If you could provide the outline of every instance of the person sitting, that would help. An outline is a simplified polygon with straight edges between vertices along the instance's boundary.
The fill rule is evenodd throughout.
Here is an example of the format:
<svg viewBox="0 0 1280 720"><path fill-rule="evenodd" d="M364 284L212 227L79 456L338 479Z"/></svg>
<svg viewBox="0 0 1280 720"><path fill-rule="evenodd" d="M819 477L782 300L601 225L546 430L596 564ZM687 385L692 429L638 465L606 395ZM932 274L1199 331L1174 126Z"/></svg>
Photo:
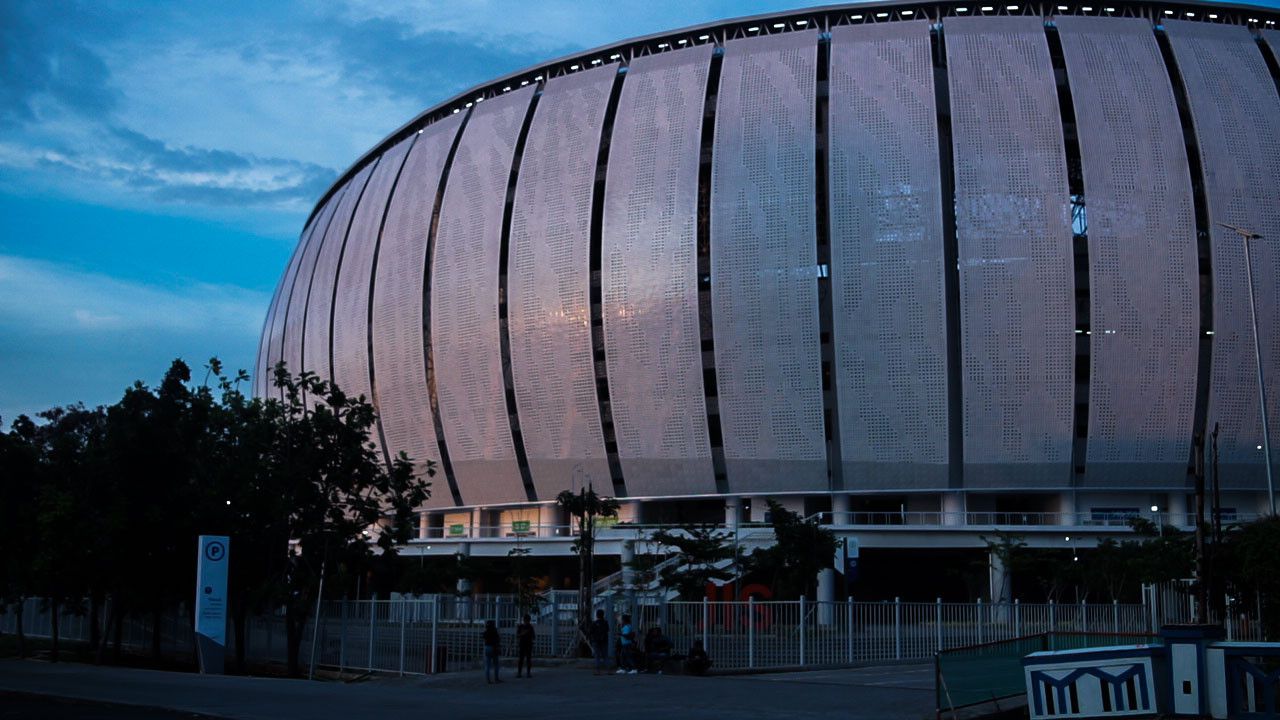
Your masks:
<svg viewBox="0 0 1280 720"><path fill-rule="evenodd" d="M645 645L646 661L646 670L651 672L655 671L662 675L664 663L671 657L672 644L669 638L663 634L661 628L656 626L650 628L646 636Z"/></svg>
<svg viewBox="0 0 1280 720"><path fill-rule="evenodd" d="M701 640L694 640L692 646L684 663L685 673L692 675L704 675L711 666L712 662L704 648Z"/></svg>

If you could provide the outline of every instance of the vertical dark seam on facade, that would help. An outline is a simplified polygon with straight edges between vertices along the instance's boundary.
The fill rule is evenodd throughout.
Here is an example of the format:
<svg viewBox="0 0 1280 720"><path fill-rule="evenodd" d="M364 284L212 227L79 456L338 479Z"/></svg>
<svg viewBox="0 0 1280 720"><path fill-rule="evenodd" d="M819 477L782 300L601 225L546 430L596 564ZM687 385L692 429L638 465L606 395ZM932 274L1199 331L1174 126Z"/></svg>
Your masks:
<svg viewBox="0 0 1280 720"><path fill-rule="evenodd" d="M697 220L697 241L698 305L704 393L707 414L708 438L712 456L714 475L717 493L724 494L729 492L718 401L717 376L715 361L713 311L711 291L711 246L710 223L712 178L712 165L717 105L724 50L717 46L711 58L705 91L699 157Z"/></svg>
<svg viewBox="0 0 1280 720"><path fill-rule="evenodd" d="M935 109L938 139L940 203L942 216L943 272L945 305L948 429L948 488L963 489L964 461L963 375L961 345L958 236L956 225L956 196L953 141L949 83L944 30L940 21L931 33L934 73Z"/></svg>
<svg viewBox="0 0 1280 720"><path fill-rule="evenodd" d="M284 318L282 328L280 328L280 361L284 362L284 337L289 326L289 307L293 307L293 293L297 291L298 281L302 274L302 263L312 242L318 242L324 247L324 236L329 233L329 225L333 225L333 217L339 213L335 204L333 213L329 213L329 218L324 225L324 229L316 228L321 233L318 241L314 231L307 239L307 245L302 250L302 255L298 256L298 269L293 274L293 282L289 288L289 296L284 301ZM307 311L311 306L311 282L315 280L316 268L315 263L311 263L311 273L307 275L307 296L302 305L302 332L298 338L298 365L302 363L302 350L306 345ZM271 338L267 337L266 355L271 356ZM291 368L284 366L290 372L302 373L302 368ZM342 193L334 193L338 203L342 201ZM268 392L271 388L271 375L268 375ZM280 400L284 399L283 388L280 392ZM316 249L316 255L319 256L320 251ZM275 369L268 369L269 374Z"/></svg>
<svg viewBox="0 0 1280 720"><path fill-rule="evenodd" d="M310 308L310 302L316 270L325 239L334 219L337 215L337 209L345 195L351 188L348 183L337 197L334 207L334 211L330 214L319 240L321 244L316 251L315 258L308 276L306 296L303 306L303 315L300 321L299 346L299 360L300 366L297 370L298 374L305 370L306 323ZM281 360L284 356L284 337L286 333L282 331L281 346ZM292 303L292 289L289 300L290 306ZM304 403L306 397L305 392L301 396ZM295 274L295 286L299 275ZM286 313L286 329L288 316Z"/></svg>
<svg viewBox="0 0 1280 720"><path fill-rule="evenodd" d="M501 231L499 266L499 316L501 361L504 383L504 392L514 450L528 501L533 503L538 500L532 478L520 425L515 393L510 346L510 337L508 321L508 277L510 237L515 195L525 147L532 123L545 83L541 83L531 100L516 143L507 188Z"/></svg>
<svg viewBox="0 0 1280 720"><path fill-rule="evenodd" d="M622 88L626 75L626 68L619 68L613 82L602 124L600 141L596 161L590 221L589 294L591 325L592 356L600 424L609 467L614 496L625 497L627 492L618 453L616 434L612 416L603 325L602 272L603 213L604 209L607 170L612 133Z"/></svg>
<svg viewBox="0 0 1280 720"><path fill-rule="evenodd" d="M835 363L835 344L833 324L834 312L831 259L831 241L829 206L829 101L831 41L830 33L823 32L819 35L816 62L815 93L815 177L815 229L817 273L816 279L819 303L820 370L823 395L824 436L826 449L828 490L835 491L844 490L842 451L839 416L838 385Z"/></svg>
<svg viewBox="0 0 1280 720"><path fill-rule="evenodd" d="M1071 208L1074 280L1075 330L1073 428L1070 485L1078 486L1086 471L1091 371L1091 318L1090 265L1086 209L1087 205L1078 128L1061 39L1056 27L1046 24L1045 33L1057 88Z"/></svg>
<svg viewBox="0 0 1280 720"><path fill-rule="evenodd" d="M1203 433L1206 429L1208 396L1210 387L1213 337L1213 295L1212 256L1207 199L1198 142L1185 86L1167 35L1162 26L1157 25L1154 31L1165 65L1177 106L1185 145L1193 197L1198 259L1200 314L1196 388L1191 442L1187 460L1188 478L1194 475L1195 436Z"/></svg>
<svg viewBox="0 0 1280 720"><path fill-rule="evenodd" d="M379 255L387 215L398 184L409 156L421 135L415 133L410 141L387 196L375 241L371 266L366 319L368 377L370 385L370 401L375 411L375 423L383 456L389 470L393 461L388 449L379 406L374 358L373 307Z"/></svg>
<svg viewBox="0 0 1280 720"><path fill-rule="evenodd" d="M470 118L472 110L468 109L464 114L444 162L433 203L424 258L422 331L425 377L434 432L442 471L455 506L461 506L462 500L445 439L435 379L433 351L431 336L431 289L435 247L444 194L454 159Z"/></svg>
<svg viewBox="0 0 1280 720"><path fill-rule="evenodd" d="M329 313L328 351L329 365L329 376L328 380L331 384L335 383L333 342L336 307L341 269L345 255L345 251L355 217L363 200L364 194L373 175L385 154L385 152L370 165L370 172L361 188L356 200L352 207L352 214L343 237L335 270Z"/></svg>
<svg viewBox="0 0 1280 720"><path fill-rule="evenodd" d="M1280 34L1277 34L1275 39L1276 45L1271 45L1259 32L1255 39L1274 84L1276 86L1277 94L1280 95ZM1280 33L1280 31L1272 31L1273 34Z"/></svg>

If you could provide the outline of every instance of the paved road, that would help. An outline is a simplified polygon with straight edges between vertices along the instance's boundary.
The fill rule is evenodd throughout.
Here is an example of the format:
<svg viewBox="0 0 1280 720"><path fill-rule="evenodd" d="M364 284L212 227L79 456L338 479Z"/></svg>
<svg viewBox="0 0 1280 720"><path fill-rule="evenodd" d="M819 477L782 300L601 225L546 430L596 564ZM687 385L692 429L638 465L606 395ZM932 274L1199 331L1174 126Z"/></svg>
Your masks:
<svg viewBox="0 0 1280 720"><path fill-rule="evenodd" d="M919 720L933 715L932 666L914 665L745 676L697 677L643 675L594 677L588 669L573 667L541 668L534 679L518 679L505 667L502 685L487 686L479 673L453 673L426 677L384 678L355 683L207 676L180 673L0 659L0 690L151 707L241 720L348 720L359 717L411 717L438 710L452 720L475 720L549 714L560 720L647 720L667 716L741 719L808 718L896 719Z"/></svg>
<svg viewBox="0 0 1280 720"><path fill-rule="evenodd" d="M0 720L199 720L199 716L188 713L152 708L118 705L108 705L44 696L23 695L0 692Z"/></svg>

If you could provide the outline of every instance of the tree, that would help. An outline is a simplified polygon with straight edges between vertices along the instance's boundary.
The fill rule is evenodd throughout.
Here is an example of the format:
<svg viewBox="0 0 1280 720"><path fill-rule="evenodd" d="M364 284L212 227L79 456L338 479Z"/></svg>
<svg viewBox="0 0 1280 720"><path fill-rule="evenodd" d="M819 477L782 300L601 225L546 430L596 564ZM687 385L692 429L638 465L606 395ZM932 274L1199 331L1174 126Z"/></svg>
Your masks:
<svg viewBox="0 0 1280 720"><path fill-rule="evenodd" d="M536 579L532 576L529 559L531 549L527 547L516 547L508 551L509 567L507 581L515 592L520 613L536 611L544 599L539 593L540 586Z"/></svg>
<svg viewBox="0 0 1280 720"><path fill-rule="evenodd" d="M1280 516L1268 516L1244 525L1228 536L1225 551L1225 569L1229 576L1238 596L1258 595L1262 601L1260 611L1267 637L1274 638L1280 635Z"/></svg>
<svg viewBox="0 0 1280 720"><path fill-rule="evenodd" d="M1142 572L1139 556L1141 548L1138 542L1131 540L1119 542L1112 538L1107 538L1098 542L1097 548L1089 553L1086 560L1089 572L1085 576L1086 583L1103 592L1105 596L1113 601L1120 601L1134 581L1140 579Z"/></svg>
<svg viewBox="0 0 1280 720"><path fill-rule="evenodd" d="M820 525L816 518L807 521L770 498L767 502L776 543L771 547L756 550L748 558L748 567L770 578L776 597L780 599L794 598L802 596L813 597L816 593L817 576L822 571L831 567L838 545L834 533Z"/></svg>
<svg viewBox="0 0 1280 720"><path fill-rule="evenodd" d="M322 589L323 579L331 562L356 563L369 556L371 543L386 554L411 539L414 511L429 497L428 481L414 473L413 463L402 453L387 466L369 437L376 420L375 410L363 397L349 398L339 389L305 370L295 379L280 362L274 370L274 385L283 390L284 401L265 403L261 419L269 425L270 441L262 461L264 476L270 483L270 501L277 509L255 520L279 523L275 530L290 544L284 584L289 672L297 674L304 629Z"/></svg>
<svg viewBox="0 0 1280 720"><path fill-rule="evenodd" d="M1145 518L1132 518L1129 523L1138 539L1134 542L1136 546L1133 551L1135 570L1140 581L1146 583L1160 583L1189 577L1193 574L1194 562L1194 542L1192 534L1180 532L1177 528L1169 526L1160 527Z"/></svg>
<svg viewBox="0 0 1280 720"><path fill-rule="evenodd" d="M580 636L585 644L588 635L593 601L595 525L598 517L617 517L619 506L617 499L598 496L590 485L575 493L571 490L563 490L556 498L557 505L577 521L578 535L573 546L574 552L578 554L580 570L578 608Z"/></svg>
<svg viewBox="0 0 1280 720"><path fill-rule="evenodd" d="M104 412L78 405L47 411L39 415L46 423L36 428L35 434L39 465L36 472L37 486L35 498L34 551L30 557L33 588L48 604L51 617L52 644L51 661L59 660L59 618L65 608L82 611L80 604L89 586L87 579L96 573L103 545L93 525L98 496L94 489L98 479L94 458L103 430Z"/></svg>
<svg viewBox="0 0 1280 720"><path fill-rule="evenodd" d="M998 602L1010 596L1012 589L1012 578L1028 568L1030 560L1026 543L1022 536L1004 531L997 531L994 540L981 535L979 539L986 545L988 554L987 567L988 573L994 573L996 560L1003 569L1000 587L989 587L992 602Z"/></svg>
<svg viewBox="0 0 1280 720"><path fill-rule="evenodd" d="M663 586L677 590L683 599L696 600L706 593L706 585L714 581L728 581L735 574L725 567L725 562L734 558L735 552L730 542L732 534L717 531L712 525L687 525L676 531L659 530L653 534L652 540L661 546L675 548L680 560L675 565L660 569L659 574Z"/></svg>
<svg viewBox="0 0 1280 720"><path fill-rule="evenodd" d="M18 652L20 657L26 656L26 648L22 614L26 598L31 595L34 585L31 560L36 551L35 507L39 480L38 476L39 466L35 424L25 415L20 415L13 423L9 432L0 435L0 549L0 613L11 603L17 616L16 621Z"/></svg>

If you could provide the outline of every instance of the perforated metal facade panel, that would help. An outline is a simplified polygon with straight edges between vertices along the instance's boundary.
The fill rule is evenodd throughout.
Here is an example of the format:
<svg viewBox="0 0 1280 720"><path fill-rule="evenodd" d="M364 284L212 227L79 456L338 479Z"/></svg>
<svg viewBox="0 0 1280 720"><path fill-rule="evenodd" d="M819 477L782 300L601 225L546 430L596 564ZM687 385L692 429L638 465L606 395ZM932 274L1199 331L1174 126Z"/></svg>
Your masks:
<svg viewBox="0 0 1280 720"><path fill-rule="evenodd" d="M515 454L505 398L500 345L498 306L498 273L503 213L515 147L534 90L533 85L477 105L463 133L453 161L442 202L432 266L431 337L436 388L443 428L455 477L464 504L527 500Z"/></svg>
<svg viewBox="0 0 1280 720"><path fill-rule="evenodd" d="M253 397L264 397L268 386L268 377L271 371L268 362L268 349L278 307L287 276L295 272L295 268L303 249L304 241L312 230L309 225L304 231L287 265L285 274L279 279L266 315L260 335L258 349L256 354L253 375Z"/></svg>
<svg viewBox="0 0 1280 720"><path fill-rule="evenodd" d="M798 32L726 42L717 102L710 219L713 320L719 413L723 430L726 469L730 492L822 490L828 489L822 397L815 228L815 93L817 32Z"/></svg>
<svg viewBox="0 0 1280 720"><path fill-rule="evenodd" d="M294 279L282 294L282 302L276 322L281 325L279 339L272 339L272 347L268 350L272 365L282 359L290 372L296 377L303 371L302 354L303 330L310 290L314 274L315 262L342 199L346 194L349 184L334 194L319 213L311 235L304 247ZM283 395L282 391L277 391L277 396Z"/></svg>
<svg viewBox="0 0 1280 720"><path fill-rule="evenodd" d="M348 397L362 397L374 402L370 374L369 337L369 314L374 256L378 249L381 228L388 201L405 158L416 138L416 134L385 151L372 174L353 218L348 241L339 270L334 309L333 333L334 381ZM380 444L381 440L377 432L371 432L371 440Z"/></svg>
<svg viewBox="0 0 1280 720"><path fill-rule="evenodd" d="M699 154L703 107L712 46L703 46L633 59L619 99L608 163L602 237L602 285L604 332L612 414L618 445L618 453L629 495L638 496L715 493L715 484L703 394L697 279L697 213Z"/></svg>
<svg viewBox="0 0 1280 720"><path fill-rule="evenodd" d="M277 288L265 325L259 353L258 376L254 381L260 381L260 387L255 387L255 393L261 397L265 397L268 389L273 390L273 396L279 397L281 392L271 387L273 367L281 358L285 319L291 291L298 273L299 264L316 228L314 223L307 227L301 235Z"/></svg>
<svg viewBox="0 0 1280 720"><path fill-rule="evenodd" d="M941 185L931 41L928 22L901 22L839 27L832 30L829 109L829 195L835 360L845 489L947 487L948 478L948 381Z"/></svg>
<svg viewBox="0 0 1280 720"><path fill-rule="evenodd" d="M1197 247L1189 168L1173 91L1149 20L1095 17L1061 17L1057 18L1078 126L1088 223L1091 358L1086 472L1081 485L1099 487L1184 487L1194 417L1199 319Z"/></svg>
<svg viewBox="0 0 1280 720"><path fill-rule="evenodd" d="M594 483L609 488L610 476L600 421L590 327L589 275L591 206L601 129L617 65L609 65L549 80L535 112L524 151L512 214L508 274L508 312L512 369L521 430L537 498L550 499L571 486L577 468Z"/></svg>
<svg viewBox="0 0 1280 720"><path fill-rule="evenodd" d="M301 346L303 367L326 381L331 380L330 352L332 311L337 273L347 240L348 231L356 207L378 161L375 160L364 168L352 179L343 198L338 204L317 255L308 296Z"/></svg>
<svg viewBox="0 0 1280 720"><path fill-rule="evenodd" d="M956 215L961 309L965 482L969 487L1061 487L1070 484L1074 377L1074 280L1069 194L1057 91L1041 17L976 17L944 20L951 100L956 181Z"/></svg>
<svg viewBox="0 0 1280 720"><path fill-rule="evenodd" d="M1217 223L1227 223L1262 235L1265 239L1251 243L1258 326L1270 418L1280 418L1280 303L1280 174L1280 100L1260 49L1247 28L1170 20L1165 25L1186 89L1205 176L1205 192L1211 229L1214 331L1207 421L1209 429L1220 423L1219 445L1222 479L1228 487L1261 487L1263 482L1262 438L1244 251L1241 236ZM1271 422L1272 448L1280 446L1280 422Z"/></svg>
<svg viewBox="0 0 1280 720"><path fill-rule="evenodd" d="M373 357L376 380L374 393L380 413L387 450L393 457L403 451L412 459L421 474L427 460L437 463L431 495L426 507L444 507L453 504L442 469L430 404L423 336L425 277L430 226L444 164L463 116L459 113L426 128L409 152L387 210L374 283L373 310Z"/></svg>

